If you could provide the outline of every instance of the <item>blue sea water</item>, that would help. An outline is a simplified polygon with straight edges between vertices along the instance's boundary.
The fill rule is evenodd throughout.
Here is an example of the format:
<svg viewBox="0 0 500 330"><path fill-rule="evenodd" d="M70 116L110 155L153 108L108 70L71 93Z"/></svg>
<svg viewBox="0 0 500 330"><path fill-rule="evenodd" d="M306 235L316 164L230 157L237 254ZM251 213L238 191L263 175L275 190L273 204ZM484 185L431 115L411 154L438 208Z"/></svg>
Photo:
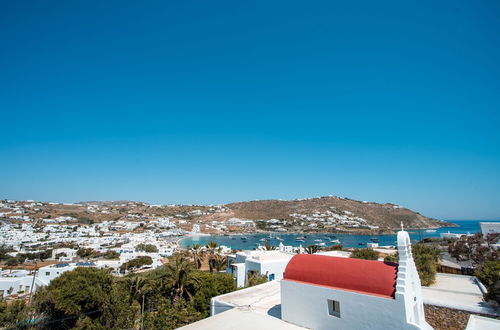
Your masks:
<svg viewBox="0 0 500 330"><path fill-rule="evenodd" d="M280 242L276 237L283 239L282 243L285 245L299 246L308 247L307 246L320 243L315 240L322 240L327 246L336 245L330 242L331 239L338 239L344 247L366 247L366 243L370 242L372 238L378 239L380 246L395 245L396 241L396 234L382 235L356 235L342 234L320 233L295 234L279 233L273 233L271 239L269 234L256 233L254 234L224 236L191 236L180 241L181 247L191 246L194 244L206 245L209 241L214 241L221 245L236 249L250 250L264 244L261 239L267 238L270 244L277 246ZM446 220L458 225L460 227L445 227L436 229L436 232L426 232L426 230L409 230L412 241L418 241L424 238L431 237L439 237L441 233L449 232L454 233L476 233L480 231L480 222L485 222L485 220ZM296 237L306 236L305 241L301 242L296 241ZM489 220L486 222L500 222L500 220ZM245 236L246 240L240 239Z"/></svg>

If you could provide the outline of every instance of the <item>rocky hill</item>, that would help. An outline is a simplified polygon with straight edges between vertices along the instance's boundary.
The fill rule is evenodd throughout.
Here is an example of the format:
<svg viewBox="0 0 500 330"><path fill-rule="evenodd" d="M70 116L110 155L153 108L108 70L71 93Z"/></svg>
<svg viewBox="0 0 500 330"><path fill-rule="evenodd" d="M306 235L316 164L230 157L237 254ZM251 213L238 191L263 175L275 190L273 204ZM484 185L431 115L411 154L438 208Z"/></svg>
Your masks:
<svg viewBox="0 0 500 330"><path fill-rule="evenodd" d="M359 218L367 221L363 223L369 226L374 226L385 229L395 229L400 228L402 221L406 228L428 228L450 226L454 225L424 216L414 211L390 203L382 204L370 202L364 202L338 197L330 196L326 197L294 200L266 200L232 203L224 206L233 213L234 217L253 220L270 219L281 219L291 221L295 221L299 219L307 220L311 221L315 218L332 218L337 219L341 217L347 218L347 220Z"/></svg>

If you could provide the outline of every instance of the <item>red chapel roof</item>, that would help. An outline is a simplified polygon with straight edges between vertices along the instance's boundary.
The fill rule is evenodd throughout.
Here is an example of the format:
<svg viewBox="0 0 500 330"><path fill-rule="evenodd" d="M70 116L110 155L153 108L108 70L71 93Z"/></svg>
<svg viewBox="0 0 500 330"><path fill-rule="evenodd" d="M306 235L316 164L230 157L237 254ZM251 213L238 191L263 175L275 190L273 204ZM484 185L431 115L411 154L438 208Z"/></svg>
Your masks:
<svg viewBox="0 0 500 330"><path fill-rule="evenodd" d="M378 261L349 258L336 257L320 255L298 254L291 259L286 268L284 274L284 279L316 285L319 285L344 290L390 298L394 297L397 274L397 264Z"/></svg>

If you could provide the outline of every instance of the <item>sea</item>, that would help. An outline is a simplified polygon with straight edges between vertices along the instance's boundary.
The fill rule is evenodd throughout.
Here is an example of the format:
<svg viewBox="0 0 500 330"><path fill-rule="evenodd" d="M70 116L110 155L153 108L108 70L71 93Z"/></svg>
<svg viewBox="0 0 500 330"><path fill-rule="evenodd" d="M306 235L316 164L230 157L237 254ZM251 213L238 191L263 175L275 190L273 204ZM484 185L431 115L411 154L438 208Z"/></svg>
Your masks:
<svg viewBox="0 0 500 330"><path fill-rule="evenodd" d="M252 250L263 244L267 241L272 245L277 246L281 242L285 245L297 246L301 245L305 247L316 244L324 243L324 246L332 246L340 243L330 241L337 240L345 247L352 247L356 248L366 247L367 243L375 241L379 243L379 246L392 246L396 245L396 234L380 235L360 235L329 233L324 233L254 233L238 234L226 236L190 236L179 241L180 246L184 248L196 244L205 245L210 241L214 241L221 245L234 249L243 250ZM445 220L458 225L458 227L445 227L427 230L425 229L408 229L412 241L416 242L428 237L440 237L440 233L458 233L463 234L480 232L480 222L500 222L500 220ZM303 242L295 240L299 237L305 238Z"/></svg>

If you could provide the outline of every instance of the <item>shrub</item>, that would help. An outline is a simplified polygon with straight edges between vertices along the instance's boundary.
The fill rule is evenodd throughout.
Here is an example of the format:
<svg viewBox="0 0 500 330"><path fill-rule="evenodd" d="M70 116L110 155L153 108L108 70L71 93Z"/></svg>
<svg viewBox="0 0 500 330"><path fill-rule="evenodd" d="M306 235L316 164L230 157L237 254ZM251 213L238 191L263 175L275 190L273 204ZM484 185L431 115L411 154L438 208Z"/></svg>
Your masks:
<svg viewBox="0 0 500 330"><path fill-rule="evenodd" d="M491 261L483 264L476 273L476 275L486 287L487 287L488 291L485 298L489 300L493 300L500 304L500 261Z"/></svg>
<svg viewBox="0 0 500 330"><path fill-rule="evenodd" d="M136 246L136 250L138 251L150 253L156 253L158 252L158 248L155 245L151 244L147 244L141 243Z"/></svg>
<svg viewBox="0 0 500 330"><path fill-rule="evenodd" d="M362 249L357 249L352 252L351 257L352 258L362 259L371 260L377 260L379 256L378 252L377 252L372 249L368 248L364 248Z"/></svg>

